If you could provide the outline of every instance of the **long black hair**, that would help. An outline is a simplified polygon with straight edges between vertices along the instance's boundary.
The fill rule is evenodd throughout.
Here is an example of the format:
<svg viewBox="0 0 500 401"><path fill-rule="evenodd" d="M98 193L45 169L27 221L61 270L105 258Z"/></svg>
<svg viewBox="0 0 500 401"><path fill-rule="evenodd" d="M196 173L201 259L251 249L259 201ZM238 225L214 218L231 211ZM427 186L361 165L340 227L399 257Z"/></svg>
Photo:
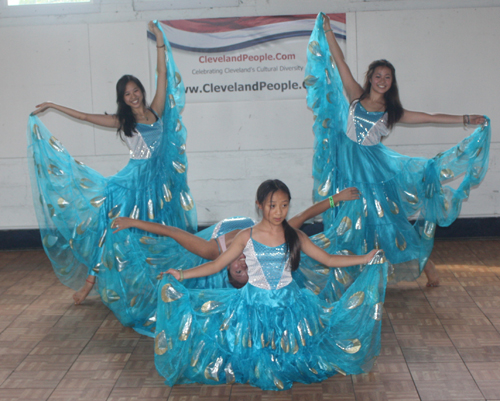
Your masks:
<svg viewBox="0 0 500 401"><path fill-rule="evenodd" d="M390 89L384 94L384 98L386 106L386 110L388 117L386 125L390 129L392 129L395 123L399 121L403 115L404 111L400 100L399 93L394 66L388 61L384 59L380 59L372 62L369 66L365 76L365 82L363 88L363 92L359 99L360 101L367 97L370 93L371 87L371 83L370 81L377 67L386 67L390 69L392 74L392 84Z"/></svg>
<svg viewBox="0 0 500 401"><path fill-rule="evenodd" d="M297 270L300 262L300 240L295 229L291 227L285 218L282 223L285 235L286 252L289 256L291 269L293 271ZM274 193L281 190L287 195L290 202L291 198L291 195L288 187L281 181L277 179L264 181L258 188L256 196L256 200L259 205L263 205L267 197L271 194L271 200Z"/></svg>
<svg viewBox="0 0 500 401"><path fill-rule="evenodd" d="M132 111L131 107L126 104L124 100L124 97L126 86L129 82L134 82L138 86L142 93L143 97L143 104L146 108L146 93L144 87L138 78L132 75L123 75L118 81L116 85L117 103L118 107L117 108L116 117L118 118L120 126L117 131L120 136L123 134L128 137L132 137L136 126L136 121Z"/></svg>

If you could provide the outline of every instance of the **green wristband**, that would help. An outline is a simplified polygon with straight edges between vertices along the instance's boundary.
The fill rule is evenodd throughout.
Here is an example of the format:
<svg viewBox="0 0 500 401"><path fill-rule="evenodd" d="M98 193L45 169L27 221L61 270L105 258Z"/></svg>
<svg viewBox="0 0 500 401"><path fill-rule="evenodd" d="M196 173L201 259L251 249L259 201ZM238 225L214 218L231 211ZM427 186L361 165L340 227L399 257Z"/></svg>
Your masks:
<svg viewBox="0 0 500 401"><path fill-rule="evenodd" d="M333 196L329 196L329 198L330 208L335 208L336 204L335 206L335 200L334 202Z"/></svg>

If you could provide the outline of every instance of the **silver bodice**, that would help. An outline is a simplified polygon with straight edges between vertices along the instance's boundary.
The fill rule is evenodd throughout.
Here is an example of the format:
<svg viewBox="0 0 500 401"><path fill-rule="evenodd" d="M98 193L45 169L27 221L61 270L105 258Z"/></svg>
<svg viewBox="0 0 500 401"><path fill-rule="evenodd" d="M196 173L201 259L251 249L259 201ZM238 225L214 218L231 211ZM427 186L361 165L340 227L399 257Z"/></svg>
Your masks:
<svg viewBox="0 0 500 401"><path fill-rule="evenodd" d="M371 146L379 144L382 137L389 135L389 130L386 125L387 117L387 113L381 112L367 112L358 100L354 100L349 107L349 111L346 135L353 141L364 146Z"/></svg>
<svg viewBox="0 0 500 401"><path fill-rule="evenodd" d="M268 290L274 290L282 288L286 286L292 282L291 269L289 259L285 253L286 243L276 247L269 247L254 240L250 237L245 247L243 252L246 258L249 279L248 283L256 287Z"/></svg>
<svg viewBox="0 0 500 401"><path fill-rule="evenodd" d="M130 150L130 159L149 159L154 151L160 144L163 131L163 123L161 119L158 119L154 124L142 124L138 123L132 137L124 136L126 144Z"/></svg>

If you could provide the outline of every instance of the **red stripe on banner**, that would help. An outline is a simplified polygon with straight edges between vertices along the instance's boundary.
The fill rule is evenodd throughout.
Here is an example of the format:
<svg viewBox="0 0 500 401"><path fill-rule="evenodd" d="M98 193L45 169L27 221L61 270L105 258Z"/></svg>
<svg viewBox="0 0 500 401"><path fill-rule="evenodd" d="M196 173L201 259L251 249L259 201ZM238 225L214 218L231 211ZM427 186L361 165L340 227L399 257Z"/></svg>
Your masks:
<svg viewBox="0 0 500 401"><path fill-rule="evenodd" d="M317 15L313 14L306 15L278 16L244 17L226 18L195 19L191 20L169 20L161 21L161 23L176 29L190 32L203 33L209 33L226 32L272 24L307 19L315 19ZM342 14L327 14L331 20L346 24L346 16L343 12Z"/></svg>

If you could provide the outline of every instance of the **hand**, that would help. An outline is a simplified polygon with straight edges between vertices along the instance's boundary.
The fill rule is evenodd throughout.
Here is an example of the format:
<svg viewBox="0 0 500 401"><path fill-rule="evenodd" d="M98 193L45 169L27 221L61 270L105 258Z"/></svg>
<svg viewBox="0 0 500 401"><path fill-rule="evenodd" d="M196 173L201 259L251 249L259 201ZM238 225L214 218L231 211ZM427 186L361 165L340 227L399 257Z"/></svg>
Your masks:
<svg viewBox="0 0 500 401"><path fill-rule="evenodd" d="M36 110L31 113L33 115L35 115L40 113L48 109L48 108L52 108L54 107L54 103L50 102L44 102L36 106Z"/></svg>
<svg viewBox="0 0 500 401"><path fill-rule="evenodd" d="M169 274L171 275L178 280L180 280L180 273L178 270L172 269L170 269L164 272L161 272L159 276L159 279L161 279L164 275Z"/></svg>
<svg viewBox="0 0 500 401"><path fill-rule="evenodd" d="M332 29L331 26L329 17L325 14L324 13L323 22L323 27L325 32Z"/></svg>
<svg viewBox="0 0 500 401"><path fill-rule="evenodd" d="M482 125L486 122L486 118L484 116L480 115L469 115L469 120L471 125Z"/></svg>
<svg viewBox="0 0 500 401"><path fill-rule="evenodd" d="M358 199L360 198L360 194L358 189L355 187L349 187L339 192L338 194L334 195L335 199L335 202L346 201Z"/></svg>
<svg viewBox="0 0 500 401"><path fill-rule="evenodd" d="M365 255L366 259L365 260L365 264L367 264L373 259L377 252L381 251L380 250L374 249L373 250L369 252L369 253Z"/></svg>
<svg viewBox="0 0 500 401"><path fill-rule="evenodd" d="M116 228L116 230L112 232L114 233L118 233L116 232L135 226L135 220L127 217L118 217L111 223L111 228Z"/></svg>
<svg viewBox="0 0 500 401"><path fill-rule="evenodd" d="M161 31L156 24L152 21L151 20L148 24L148 27L151 32L155 35L157 42L157 46L164 46L163 35Z"/></svg>

